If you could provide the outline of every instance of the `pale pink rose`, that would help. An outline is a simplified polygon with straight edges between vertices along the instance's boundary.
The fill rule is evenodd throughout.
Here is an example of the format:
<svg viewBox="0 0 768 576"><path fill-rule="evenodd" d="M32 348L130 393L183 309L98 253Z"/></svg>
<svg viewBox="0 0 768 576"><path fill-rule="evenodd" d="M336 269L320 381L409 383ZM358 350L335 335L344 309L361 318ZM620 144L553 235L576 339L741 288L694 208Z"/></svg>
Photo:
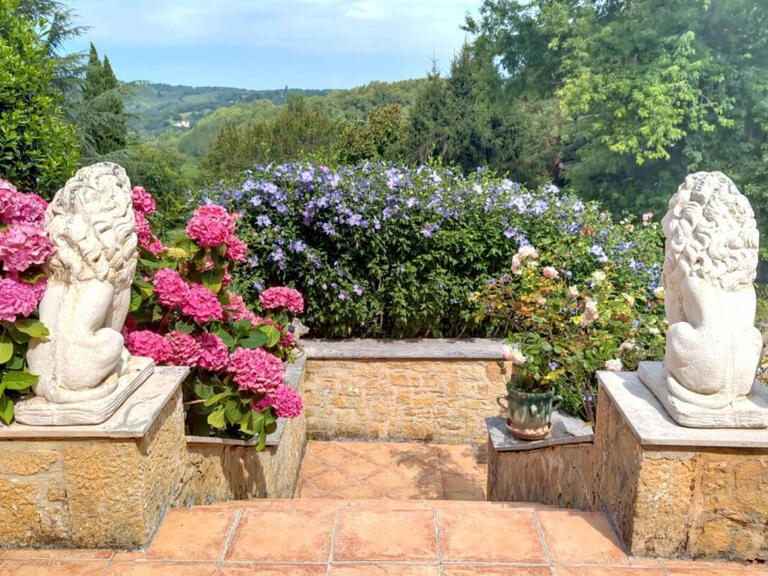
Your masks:
<svg viewBox="0 0 768 576"><path fill-rule="evenodd" d="M621 360L617 358L606 361L605 368L606 370L611 371L617 372L622 370L623 366Z"/></svg>
<svg viewBox="0 0 768 576"><path fill-rule="evenodd" d="M549 266L542 268L542 274L546 277L550 279L556 279L560 276L559 275L558 271L553 267Z"/></svg>
<svg viewBox="0 0 768 576"><path fill-rule="evenodd" d="M599 315L598 311L597 302L589 298L586 298L585 305L585 310L582 316L581 326L588 326L595 322L594 321L598 319Z"/></svg>
<svg viewBox="0 0 768 576"><path fill-rule="evenodd" d="M643 213L642 218L643 226L648 226L651 221L653 217L653 212L648 212L644 214Z"/></svg>

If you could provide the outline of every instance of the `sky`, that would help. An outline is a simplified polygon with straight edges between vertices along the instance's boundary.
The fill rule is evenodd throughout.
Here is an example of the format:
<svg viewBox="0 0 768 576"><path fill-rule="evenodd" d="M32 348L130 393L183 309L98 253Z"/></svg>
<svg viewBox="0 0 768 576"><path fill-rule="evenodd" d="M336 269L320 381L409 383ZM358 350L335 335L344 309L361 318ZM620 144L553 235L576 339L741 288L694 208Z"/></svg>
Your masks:
<svg viewBox="0 0 768 576"><path fill-rule="evenodd" d="M254 89L295 88L352 88L374 80L392 81L426 76L435 57L440 70L448 70L451 59L468 35L459 28L467 12L477 14L481 0L72 0L67 3L78 16L76 23L90 28L67 47L73 50L86 50L92 41L101 55L107 55L118 78L123 81L141 80L198 86L225 86Z"/></svg>

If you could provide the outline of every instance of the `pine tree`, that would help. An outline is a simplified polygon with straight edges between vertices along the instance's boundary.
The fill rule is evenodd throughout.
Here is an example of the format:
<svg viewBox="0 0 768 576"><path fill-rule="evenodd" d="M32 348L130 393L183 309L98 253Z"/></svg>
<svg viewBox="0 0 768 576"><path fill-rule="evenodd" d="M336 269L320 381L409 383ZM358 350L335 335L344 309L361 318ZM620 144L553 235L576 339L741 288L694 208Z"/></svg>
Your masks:
<svg viewBox="0 0 768 576"><path fill-rule="evenodd" d="M127 140L127 128L123 102L124 92L120 86L106 55L101 62L95 46L91 43L83 92L83 99L78 123L81 139L81 150L84 157L90 159L125 147Z"/></svg>

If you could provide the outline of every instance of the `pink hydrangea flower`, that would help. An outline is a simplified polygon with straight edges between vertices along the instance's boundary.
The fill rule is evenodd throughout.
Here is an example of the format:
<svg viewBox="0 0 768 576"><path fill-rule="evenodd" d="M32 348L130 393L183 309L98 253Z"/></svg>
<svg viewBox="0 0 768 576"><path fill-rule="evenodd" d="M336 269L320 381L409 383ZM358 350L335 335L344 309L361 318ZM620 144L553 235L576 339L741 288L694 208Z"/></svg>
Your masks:
<svg viewBox="0 0 768 576"><path fill-rule="evenodd" d="M151 252L155 256L157 256L165 250L165 248L162 242L159 238L153 236L152 240L146 247L147 250Z"/></svg>
<svg viewBox="0 0 768 576"><path fill-rule="evenodd" d="M278 387L284 380L284 365L278 358L261 348L253 349L239 348L229 356L228 372L234 375L233 379L238 385L241 390L248 390L254 392L265 393Z"/></svg>
<svg viewBox="0 0 768 576"><path fill-rule="evenodd" d="M146 248L148 246L152 243L154 237L148 221L143 213L138 211L134 211L135 223L135 231L137 235L139 246Z"/></svg>
<svg viewBox="0 0 768 576"><path fill-rule="evenodd" d="M542 274L546 277L550 279L556 279L560 276L559 275L558 271L553 267L549 266L542 268Z"/></svg>
<svg viewBox="0 0 768 576"><path fill-rule="evenodd" d="M235 221L223 207L211 204L201 206L195 211L186 228L187 233L191 239L196 240L201 247L205 247L225 245L234 234L236 225Z"/></svg>
<svg viewBox="0 0 768 576"><path fill-rule="evenodd" d="M131 331L125 340L126 347L132 355L148 357L153 359L158 365L167 362L171 354L171 347L168 341L162 336L150 330Z"/></svg>
<svg viewBox="0 0 768 576"><path fill-rule="evenodd" d="M143 187L135 186L132 190L132 198L134 210L142 213L146 215L152 215L156 210L156 204L154 199L151 194L146 191Z"/></svg>
<svg viewBox="0 0 768 576"><path fill-rule="evenodd" d="M293 334L289 331L283 335L283 336L279 342L279 345L282 347L287 348L292 346L294 342L293 339Z"/></svg>
<svg viewBox="0 0 768 576"><path fill-rule="evenodd" d="M0 278L0 320L14 322L18 316L25 317L31 314L37 307L39 300L35 287L31 284L19 280L13 276L9 276L4 278Z"/></svg>
<svg viewBox="0 0 768 576"><path fill-rule="evenodd" d="M170 347L170 352L168 362L173 365L195 367L198 363L202 351L199 342L192 336L183 332L177 331L171 331L165 337Z"/></svg>
<svg viewBox="0 0 768 576"><path fill-rule="evenodd" d="M9 223L13 222L34 224L42 226L45 221L45 213L48 203L42 198L36 194L32 193L16 193L10 200L9 208L4 211L4 220Z"/></svg>
<svg viewBox="0 0 768 576"><path fill-rule="evenodd" d="M9 271L23 271L35 264L42 264L53 253L54 249L48 237L47 231L39 226L27 223L14 223L0 233L0 258L4 263L4 270Z"/></svg>
<svg viewBox="0 0 768 576"><path fill-rule="evenodd" d="M243 262L246 260L247 252L247 245L234 235L227 240L227 249L225 255L227 258L235 262Z"/></svg>
<svg viewBox="0 0 768 576"><path fill-rule="evenodd" d="M181 306L188 296L189 290L189 286L176 270L169 268L162 268L156 272L153 283L154 291L160 304L168 307Z"/></svg>
<svg viewBox="0 0 768 576"><path fill-rule="evenodd" d="M224 319L224 310L216 295L201 284L192 284L189 288L185 299L181 306L182 313L192 317L198 324L204 324L212 320L218 320L220 321Z"/></svg>
<svg viewBox="0 0 768 576"><path fill-rule="evenodd" d="M16 204L15 199L17 194L17 190L15 186L9 182L0 178L0 220L7 222L14 216Z"/></svg>
<svg viewBox="0 0 768 576"><path fill-rule="evenodd" d="M302 398L289 386L281 385L275 389L266 393L263 399L251 406L253 410L261 411L266 407L271 406L274 410L277 417L284 418L295 418L301 415L303 404Z"/></svg>
<svg viewBox="0 0 768 576"><path fill-rule="evenodd" d="M228 316L231 322L236 322L244 319L249 320L254 327L257 325L258 319L252 311L248 309L242 297L237 293L230 291L228 293L229 303L226 308Z"/></svg>
<svg viewBox="0 0 768 576"><path fill-rule="evenodd" d="M224 275L222 281L222 286L226 287L232 284L232 277L228 269L224 269Z"/></svg>
<svg viewBox="0 0 768 576"><path fill-rule="evenodd" d="M47 278L43 277L38 280L38 281L31 285L38 303L41 301L47 289Z"/></svg>
<svg viewBox="0 0 768 576"><path fill-rule="evenodd" d="M226 345L221 338L214 334L203 332L197 339L201 349L201 353L197 365L203 369L215 372L222 371L227 367L229 358L228 349Z"/></svg>
<svg viewBox="0 0 768 576"><path fill-rule="evenodd" d="M261 293L260 298L261 305L266 309L274 309L282 307L295 314L299 314L303 312L304 308L304 302L302 294L294 289L286 287L272 287Z"/></svg>

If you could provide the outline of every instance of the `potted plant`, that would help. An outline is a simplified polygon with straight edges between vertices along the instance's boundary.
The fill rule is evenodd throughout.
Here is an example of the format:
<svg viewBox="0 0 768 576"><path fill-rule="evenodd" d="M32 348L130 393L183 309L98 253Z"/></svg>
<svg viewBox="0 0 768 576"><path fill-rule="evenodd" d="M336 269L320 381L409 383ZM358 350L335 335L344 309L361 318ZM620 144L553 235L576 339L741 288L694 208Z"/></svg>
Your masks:
<svg viewBox="0 0 768 576"><path fill-rule="evenodd" d="M506 377L507 393L497 396L497 402L504 410L507 415L506 426L509 432L516 437L525 440L537 440L546 437L552 429L551 417L553 411L563 399L555 393L554 387L557 380L563 376L565 370L553 358L553 347L538 334L528 333L521 336L521 340L505 347L504 358L507 362L499 362L502 374ZM507 363L513 364L508 370Z"/></svg>
<svg viewBox="0 0 768 576"><path fill-rule="evenodd" d="M598 251L579 244L592 243L590 230L572 239L549 242L541 255L532 245L522 246L513 257L510 271L488 281L474 296L479 305L477 320L488 322L508 335L503 371L507 377L507 392L497 402L508 411L510 432L521 438L540 438L549 433L551 412L561 401L564 412L595 422L596 370L634 370L640 360L661 358L664 344L663 291L655 285L636 286L638 272L635 278L621 274L613 263L604 261Z"/></svg>

